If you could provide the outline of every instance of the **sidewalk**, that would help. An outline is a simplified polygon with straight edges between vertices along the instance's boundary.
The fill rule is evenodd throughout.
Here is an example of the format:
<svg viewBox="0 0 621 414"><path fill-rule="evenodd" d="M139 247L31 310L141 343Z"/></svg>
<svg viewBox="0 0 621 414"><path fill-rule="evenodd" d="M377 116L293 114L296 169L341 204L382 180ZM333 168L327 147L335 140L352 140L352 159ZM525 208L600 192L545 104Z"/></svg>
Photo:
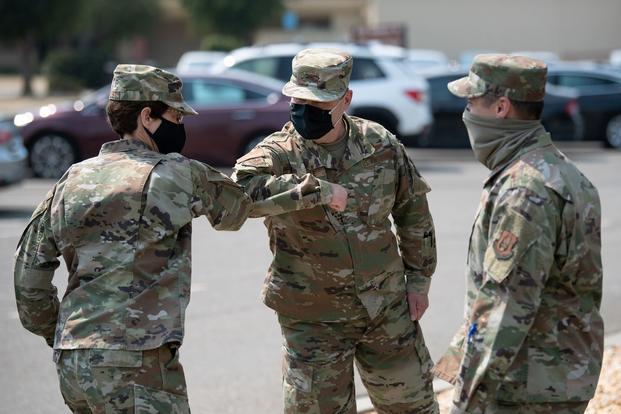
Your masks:
<svg viewBox="0 0 621 414"><path fill-rule="evenodd" d="M621 331L607 335L605 338L605 349L603 366L596 394L594 398L590 403L585 414L617 414L621 413ZM434 386L440 407L440 414L448 414L450 408L452 396L452 386L444 381L434 380ZM368 397L364 397L357 400L358 413L371 414L376 414Z"/></svg>
<svg viewBox="0 0 621 414"><path fill-rule="evenodd" d="M31 97L21 97L22 85L22 78L18 75L0 75L0 115L12 115L24 111L37 109L41 106L51 103L56 103L75 99L76 95L54 95L48 96L47 80L41 76L35 76L33 80L33 91L34 95Z"/></svg>

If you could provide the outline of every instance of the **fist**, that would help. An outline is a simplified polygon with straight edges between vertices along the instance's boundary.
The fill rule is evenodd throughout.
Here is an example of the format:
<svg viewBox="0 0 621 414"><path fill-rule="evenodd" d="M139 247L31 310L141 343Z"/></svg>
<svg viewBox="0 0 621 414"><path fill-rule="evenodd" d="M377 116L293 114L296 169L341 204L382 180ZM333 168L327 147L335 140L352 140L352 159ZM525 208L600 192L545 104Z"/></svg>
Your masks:
<svg viewBox="0 0 621 414"><path fill-rule="evenodd" d="M344 211L347 204L347 200L348 196L347 190L342 186L338 184L331 183L332 189L332 198L329 204L329 207L339 212Z"/></svg>
<svg viewBox="0 0 621 414"><path fill-rule="evenodd" d="M420 320L428 307L429 303L428 296L423 294L413 293L407 293L407 301L408 301L410 317L412 321Z"/></svg>

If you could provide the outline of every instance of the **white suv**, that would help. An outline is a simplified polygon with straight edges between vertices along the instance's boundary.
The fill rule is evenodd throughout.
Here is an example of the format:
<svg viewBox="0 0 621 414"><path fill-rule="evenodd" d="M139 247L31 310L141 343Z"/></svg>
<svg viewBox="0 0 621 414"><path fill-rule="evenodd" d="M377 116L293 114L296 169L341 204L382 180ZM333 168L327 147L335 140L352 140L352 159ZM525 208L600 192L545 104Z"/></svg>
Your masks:
<svg viewBox="0 0 621 414"><path fill-rule="evenodd" d="M275 78L283 82L289 81L291 74L291 63L295 54L304 48L332 48L346 51L354 57L350 86L354 94L349 113L358 116L378 122L392 132L397 134L405 143L414 143L419 137L427 134L433 120L430 106L427 81L408 67L406 49L378 44L364 46L347 43L287 43L247 47L234 50L211 69L218 72L230 69L244 70Z"/></svg>

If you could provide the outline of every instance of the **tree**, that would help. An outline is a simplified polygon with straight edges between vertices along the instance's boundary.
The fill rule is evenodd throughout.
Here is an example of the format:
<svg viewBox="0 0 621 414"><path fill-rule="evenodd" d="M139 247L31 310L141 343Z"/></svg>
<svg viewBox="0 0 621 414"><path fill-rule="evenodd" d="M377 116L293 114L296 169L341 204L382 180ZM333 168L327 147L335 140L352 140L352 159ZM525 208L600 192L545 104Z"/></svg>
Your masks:
<svg viewBox="0 0 621 414"><path fill-rule="evenodd" d="M159 1L149 0L89 0L83 2L79 18L76 22L75 33L77 39L78 47L82 52L95 47L110 54L114 53L119 42L134 35L148 32L157 20L160 13Z"/></svg>
<svg viewBox="0 0 621 414"><path fill-rule="evenodd" d="M36 48L42 44L48 44L61 37L71 26L77 14L80 4L80 0L30 0L26 1L12 0L1 0L0 5L0 41L17 47L20 57L20 71L23 77L23 95L32 95L32 78L36 63L36 58L35 54Z"/></svg>
<svg viewBox="0 0 621 414"><path fill-rule="evenodd" d="M257 29L274 18L282 8L281 0L183 0L184 4L189 11L197 29L206 34L220 34L232 36L249 42Z"/></svg>

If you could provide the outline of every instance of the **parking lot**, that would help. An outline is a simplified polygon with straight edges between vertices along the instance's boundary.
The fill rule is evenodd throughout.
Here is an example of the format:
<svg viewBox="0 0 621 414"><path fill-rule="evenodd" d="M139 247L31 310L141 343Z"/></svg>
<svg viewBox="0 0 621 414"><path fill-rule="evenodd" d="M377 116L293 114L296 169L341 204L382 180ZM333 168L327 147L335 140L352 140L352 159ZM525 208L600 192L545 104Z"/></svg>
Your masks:
<svg viewBox="0 0 621 414"><path fill-rule="evenodd" d="M211 229L207 220L195 220L193 239L194 246L192 299L187 313L187 332L180 358L186 369L191 408L198 413L281 413L280 366L280 337L275 315L260 302L260 289L270 258L265 230L261 220L250 219L238 233L218 233ZM430 203L437 230L439 262L430 293L430 307L422 321L427 342L434 360L440 356L460 322L463 308L465 255L470 228L486 170L473 160L470 150L415 150L409 152L432 187ZM0 379L0 406L3 412L28 413L64 413L50 350L41 339L25 331L20 325L16 312L12 287L12 254L32 210L54 181L29 179L17 186L0 189L0 279L5 288L0 291L0 329L3 334L4 351L0 356L0 363L5 372ZM621 169L621 152L605 150L595 144L579 144L563 148L599 189L603 208L602 224L604 273L604 296L602 308L608 334L621 330L621 279L617 274L621 264L621 197L618 174ZM67 273L61 268L54 279L62 292ZM358 387L357 394L364 394L364 389Z"/></svg>

